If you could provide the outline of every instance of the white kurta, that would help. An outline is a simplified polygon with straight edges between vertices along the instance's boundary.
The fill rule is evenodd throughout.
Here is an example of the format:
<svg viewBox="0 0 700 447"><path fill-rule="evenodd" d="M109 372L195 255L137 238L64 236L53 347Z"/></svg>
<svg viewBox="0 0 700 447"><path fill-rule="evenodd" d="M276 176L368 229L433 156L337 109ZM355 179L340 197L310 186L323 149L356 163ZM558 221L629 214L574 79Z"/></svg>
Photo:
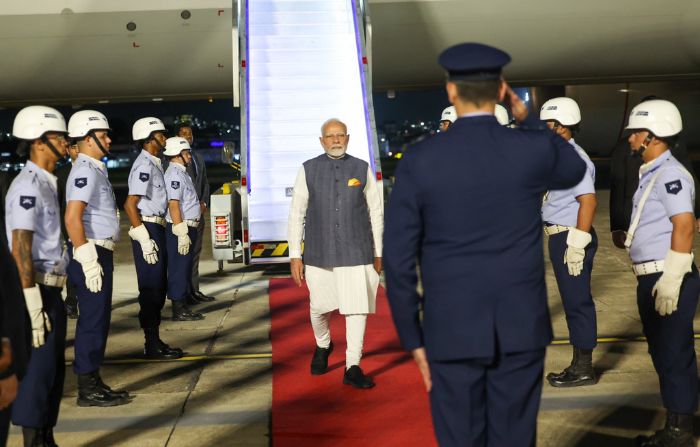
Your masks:
<svg viewBox="0 0 700 447"><path fill-rule="evenodd" d="M325 313L338 309L341 314L359 314L374 313L376 306L376 295L379 282L379 276L371 264L364 265L327 268L306 266L306 279L310 292L311 310L317 313ZM309 197L303 165L298 172L294 187L288 224L289 258L301 258L304 223ZM374 257L381 257L382 249L383 217L383 203L382 190L378 185L370 168L368 168L367 181L363 191L367 202L374 244Z"/></svg>

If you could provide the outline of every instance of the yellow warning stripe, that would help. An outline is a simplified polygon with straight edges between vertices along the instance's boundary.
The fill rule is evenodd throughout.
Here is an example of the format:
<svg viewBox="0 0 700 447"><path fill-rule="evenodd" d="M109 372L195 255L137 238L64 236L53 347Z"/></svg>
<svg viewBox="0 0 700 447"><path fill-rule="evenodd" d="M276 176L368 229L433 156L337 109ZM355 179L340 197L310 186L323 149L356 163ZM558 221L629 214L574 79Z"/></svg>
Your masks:
<svg viewBox="0 0 700 447"><path fill-rule="evenodd" d="M289 246L288 242L276 242L272 241L270 242L260 242L252 243L252 250L251 257L256 258L285 257L288 256Z"/></svg>
<svg viewBox="0 0 700 447"><path fill-rule="evenodd" d="M103 364L115 365L126 364L142 364L153 363L176 362L216 361L217 360L241 360L264 359L268 359L272 357L272 353L253 353L255 354L221 355L209 355L187 356L177 359L162 360L141 358L129 358L105 360ZM66 362L66 365L70 365L72 362Z"/></svg>

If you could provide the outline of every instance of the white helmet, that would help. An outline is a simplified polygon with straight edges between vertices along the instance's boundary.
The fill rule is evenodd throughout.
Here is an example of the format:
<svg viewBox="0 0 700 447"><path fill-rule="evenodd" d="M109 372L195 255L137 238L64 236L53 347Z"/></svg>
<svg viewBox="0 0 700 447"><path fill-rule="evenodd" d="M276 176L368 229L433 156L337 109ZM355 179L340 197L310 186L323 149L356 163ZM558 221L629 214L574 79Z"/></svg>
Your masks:
<svg viewBox="0 0 700 447"><path fill-rule="evenodd" d="M47 106L35 105L26 107L19 111L15 118L12 133L15 138L26 140L33 140L39 138L47 132L56 132L67 133L65 120L61 113L55 109Z"/></svg>
<svg viewBox="0 0 700 447"><path fill-rule="evenodd" d="M97 130L110 130L109 124L105 115L97 111L91 110L82 110L73 114L69 120L68 125L69 138L81 138L86 136L90 131Z"/></svg>
<svg viewBox="0 0 700 447"><path fill-rule="evenodd" d="M676 135L683 130L682 119L679 111L675 105L669 101L656 99L643 102L639 104L632 109L626 129L635 130L647 130L657 137L668 137Z"/></svg>
<svg viewBox="0 0 700 447"><path fill-rule="evenodd" d="M185 138L179 137L171 137L166 140L165 151L162 153L166 156L173 157L177 156L184 150L191 150L190 146L188 142Z"/></svg>
<svg viewBox="0 0 700 447"><path fill-rule="evenodd" d="M500 124L504 126L508 125L510 121L508 113L506 109L506 108L499 104L496 104L494 114L496 118L499 123Z"/></svg>
<svg viewBox="0 0 700 447"><path fill-rule="evenodd" d="M164 132L166 130L164 124L160 119L153 117L146 117L138 120L133 124L132 131L132 136L134 141L144 140L149 138L152 134L152 133L160 131Z"/></svg>
<svg viewBox="0 0 700 447"><path fill-rule="evenodd" d="M452 123L454 123L456 119L456 110L454 106L449 106L443 110L440 121L449 121Z"/></svg>
<svg viewBox="0 0 700 447"><path fill-rule="evenodd" d="M555 121L564 126L572 126L578 124L581 120L581 116L579 106L573 99L566 97L558 97L546 101L542 106L540 112L540 119L544 121Z"/></svg>

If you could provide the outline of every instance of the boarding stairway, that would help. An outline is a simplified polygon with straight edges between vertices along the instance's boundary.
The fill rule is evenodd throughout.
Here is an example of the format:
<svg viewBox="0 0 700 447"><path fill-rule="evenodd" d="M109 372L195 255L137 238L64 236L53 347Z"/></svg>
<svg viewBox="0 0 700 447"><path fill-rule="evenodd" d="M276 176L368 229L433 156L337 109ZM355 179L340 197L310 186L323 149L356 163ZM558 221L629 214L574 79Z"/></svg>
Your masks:
<svg viewBox="0 0 700 447"><path fill-rule="evenodd" d="M242 219L244 248L251 263L287 261L287 222L292 190L298 170L304 161L321 154L323 150L319 142L321 123L334 116L345 122L351 135L348 153L369 162L381 179L371 95L367 53L365 47L367 13L361 0L249 0L240 2L239 23L241 75L241 115Z"/></svg>

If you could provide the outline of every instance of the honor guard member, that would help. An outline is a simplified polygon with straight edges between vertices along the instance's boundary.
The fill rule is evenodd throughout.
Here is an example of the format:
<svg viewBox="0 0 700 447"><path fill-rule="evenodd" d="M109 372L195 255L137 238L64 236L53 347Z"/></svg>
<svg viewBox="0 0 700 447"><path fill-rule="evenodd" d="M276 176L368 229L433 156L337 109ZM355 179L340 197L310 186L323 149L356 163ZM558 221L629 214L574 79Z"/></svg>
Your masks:
<svg viewBox="0 0 700 447"><path fill-rule="evenodd" d="M13 136L20 139L18 152L29 154L29 160L10 186L6 201L6 236L17 265L32 329L32 350L27 372L20 385L17 399L12 410L12 423L23 428L24 445L54 445L53 430L57 422L64 382L65 368L66 315L61 293L66 279L67 255L64 249L60 223L61 218L57 189L57 180L53 173L57 162L65 158L67 149L65 120L58 110L43 106L30 106L21 110L16 116L13 127Z"/></svg>
<svg viewBox="0 0 700 447"><path fill-rule="evenodd" d="M454 106L449 106L442 111L441 118L439 125L439 132L445 132L456 119L456 112Z"/></svg>
<svg viewBox="0 0 700 447"><path fill-rule="evenodd" d="M190 153L192 160L187 166L187 172L192 180L200 202L201 216L197 230L197 237L192 246L193 256L190 289L187 300L188 304L197 304L201 302L210 302L215 300L215 297L206 295L200 290L200 284L199 265L203 244L206 219L204 218L206 210L210 203L210 189L208 181L206 164L202 155L195 150L193 132L191 123L183 122L176 126L176 135L186 139L190 146Z"/></svg>
<svg viewBox="0 0 700 447"><path fill-rule="evenodd" d="M131 224L129 235L131 239L139 289L139 322L145 336L144 357L155 359L175 359L184 356L180 348L171 348L159 338L159 329L161 321L161 311L165 302L167 290L167 258L165 230L165 216L168 204L163 170L159 156L163 150L166 141L165 128L161 120L154 117L146 117L138 120L133 124L132 133L133 139L142 149L131 169L128 180L129 192L124 207Z"/></svg>
<svg viewBox="0 0 700 447"><path fill-rule="evenodd" d="M66 199L66 184L73 164L77 160L78 152L77 144L71 140L68 147L68 154L70 162L66 161L56 168L55 174L58 180L58 197L61 210L61 233L66 242L69 238L65 226L65 221L62 217L65 215ZM75 285L69 276L66 282L66 294L64 302L68 318L73 319L77 319L78 313L78 306Z"/></svg>
<svg viewBox="0 0 700 447"><path fill-rule="evenodd" d="M322 125L320 141L324 153L303 163L298 172L294 187L289 217L288 235L291 273L296 284L300 286L305 276L310 294L310 317L316 345L310 368L311 374L319 375L327 372L328 357L333 349L330 331L331 312L337 309L345 317L347 346L346 355L346 366L343 383L361 389L371 388L375 385L371 378L365 375L360 367L367 317L376 307L376 296L382 264L381 259L381 240L383 228L382 196L369 163L346 154L349 138L346 125L337 119L331 118ZM304 244L304 252L302 261L302 240Z"/></svg>
<svg viewBox="0 0 700 447"><path fill-rule="evenodd" d="M666 100L650 100L637 105L631 112L627 129L632 131L629 140L631 150L642 157L644 163L640 169L639 188L633 198L632 221L625 240L637 279L637 304L654 367L658 375L662 400L667 412L665 427L653 435L637 437L638 445L645 447L695 447L693 436L693 416L698 406L698 373L694 346L693 323L700 290L700 281L692 252L695 221L693 210L695 192L693 178L677 159L672 156L669 149L682 129L681 115L675 105Z"/></svg>
<svg viewBox="0 0 700 447"><path fill-rule="evenodd" d="M551 190L545 195L542 208L542 219L544 223L544 232L549 236L548 243L549 253L563 305L573 351L572 360L569 366L559 373L549 373L546 377L550 385L557 387L570 387L596 384L596 378L592 362L592 352L597 343L596 312L590 285L594 257L599 243L593 224L597 204L595 192L595 167L583 149L573 139L581 120L580 108L572 98L558 97L545 102L541 107L540 118L551 129L570 144L570 148L586 163L587 171L581 182L569 189Z"/></svg>
<svg viewBox="0 0 700 447"><path fill-rule="evenodd" d="M397 166L396 183L388 204L384 242L387 289L394 320L403 346L412 352L428 389L437 440L441 446L532 446L536 439L536 418L540 401L545 351L553 336L547 303L542 245L541 197L546 190L571 188L581 181L586 165L566 141L550 132L536 117L529 119L527 108L502 78L501 68L511 60L509 54L484 44L468 43L447 48L438 59L448 73L446 92L459 117L446 133L440 133L413 146ZM505 128L494 117L495 105L507 96L514 117L523 125L518 129ZM420 266L423 295L417 293L417 262ZM424 175L426 165L441 175Z"/></svg>
<svg viewBox="0 0 700 447"><path fill-rule="evenodd" d="M168 201L166 237L167 253L167 295L171 299L173 320L182 321L189 321L200 320L204 318L202 314L191 310L186 303L191 277L193 257L192 245L197 235L197 229L201 215L200 203L193 183L185 168L191 161L190 146L186 139L179 137L167 138L164 154L170 161L164 177Z"/></svg>
<svg viewBox="0 0 700 447"><path fill-rule="evenodd" d="M102 381L99 370L104 358L111 316L113 281L113 251L119 236L119 214L105 164L100 160L108 154L111 142L108 121L102 113L91 110L83 110L72 115L68 124L69 137L77 141L79 154L67 180L65 224L70 239L69 250L72 246L72 257L68 269L71 280L75 282L80 311L76 327L74 348L75 356L73 368L78 380L78 392L77 405L82 406L114 406L130 403L129 392L113 390Z"/></svg>

